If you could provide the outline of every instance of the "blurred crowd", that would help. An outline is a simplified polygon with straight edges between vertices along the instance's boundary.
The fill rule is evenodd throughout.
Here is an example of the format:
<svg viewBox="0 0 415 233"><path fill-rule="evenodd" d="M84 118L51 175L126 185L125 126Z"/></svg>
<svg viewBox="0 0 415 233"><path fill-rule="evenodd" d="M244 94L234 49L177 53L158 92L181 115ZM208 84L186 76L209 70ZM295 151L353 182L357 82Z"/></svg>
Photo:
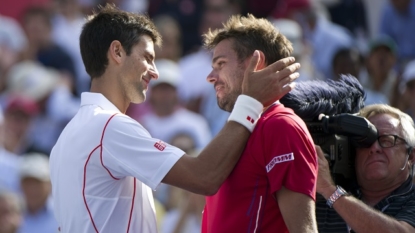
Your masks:
<svg viewBox="0 0 415 233"><path fill-rule="evenodd" d="M180 0L2 0L0 7L0 226L0 233L58 232L58 228L50 204L50 185L48 156L61 131L78 110L81 93L89 90L90 79L84 68L79 47L79 36L87 16L93 11L98 11L101 4L112 3L124 10L148 14L154 21L163 39L163 46L156 49L156 63L160 79L151 81L146 102L139 105L131 105L127 114L142 124L153 136L178 147L190 154L196 154L217 134L228 118L228 114L217 107L214 88L205 80L211 69L211 54L202 45L202 34L211 29L219 28L230 15L251 13L256 16L266 18L293 43L295 57L301 64L299 81L339 79L340 74L351 74L360 81L366 92L366 104L383 103L395 106L415 118L415 0ZM204 201L204 197L162 184L155 193L160 233L199 232Z"/></svg>

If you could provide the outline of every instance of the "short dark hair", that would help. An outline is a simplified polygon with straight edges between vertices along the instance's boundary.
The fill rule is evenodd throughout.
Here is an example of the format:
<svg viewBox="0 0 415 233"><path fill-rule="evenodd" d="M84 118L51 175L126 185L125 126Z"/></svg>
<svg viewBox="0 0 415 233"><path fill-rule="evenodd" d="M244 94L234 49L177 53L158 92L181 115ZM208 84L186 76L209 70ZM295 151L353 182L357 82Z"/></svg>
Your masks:
<svg viewBox="0 0 415 233"><path fill-rule="evenodd" d="M99 13L95 13L89 17L83 28L80 38L80 48L83 61L87 72L92 78L96 78L102 76L108 64L107 52L111 43L115 40L119 40L127 55L130 55L133 46L138 43L143 35L148 35L156 45L161 45L161 37L153 23L146 15L136 14L120 10L111 4L108 4L104 7L100 7Z"/></svg>
<svg viewBox="0 0 415 233"><path fill-rule="evenodd" d="M261 50L264 54L266 63L270 64L286 57L290 56L293 50L291 42L274 27L272 23L265 19L257 18L250 14L246 16L234 15L225 23L223 28L212 31L210 29L207 33L203 35L204 39L204 44L208 49L212 49L218 45L222 40L229 39L233 39L233 48L237 55L240 62L252 55L255 50Z"/></svg>

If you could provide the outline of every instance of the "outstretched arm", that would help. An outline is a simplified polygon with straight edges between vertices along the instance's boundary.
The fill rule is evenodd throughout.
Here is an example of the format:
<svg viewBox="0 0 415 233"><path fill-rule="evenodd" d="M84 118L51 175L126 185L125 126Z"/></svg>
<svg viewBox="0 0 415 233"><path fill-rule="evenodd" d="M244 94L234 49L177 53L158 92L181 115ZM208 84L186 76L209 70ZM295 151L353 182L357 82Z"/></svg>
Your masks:
<svg viewBox="0 0 415 233"><path fill-rule="evenodd" d="M233 121L229 121L214 139L205 148L196 158L185 155L181 158L178 161L166 175L162 182L172 185L197 193L205 195L213 195L228 176L237 162L241 154L250 135L250 131L241 124ZM259 52L256 50L245 73L243 82L242 93L252 97L266 106L279 99L294 87L293 81L298 77L297 71L299 67L299 63L294 63L294 58L284 58L268 66L261 70L257 70L257 65L260 61Z"/></svg>

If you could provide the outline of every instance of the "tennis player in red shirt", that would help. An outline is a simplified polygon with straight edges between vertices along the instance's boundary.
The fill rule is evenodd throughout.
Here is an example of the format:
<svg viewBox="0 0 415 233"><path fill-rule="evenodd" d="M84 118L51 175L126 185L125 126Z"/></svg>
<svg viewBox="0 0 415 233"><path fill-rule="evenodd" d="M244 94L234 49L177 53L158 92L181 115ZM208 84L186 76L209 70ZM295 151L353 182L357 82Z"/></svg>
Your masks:
<svg viewBox="0 0 415 233"><path fill-rule="evenodd" d="M317 157L313 141L304 122L290 109L285 107L277 101L269 106L265 106L253 132L237 165L215 195L206 197L206 204L203 215L202 233L256 232L267 233L299 232L303 233L317 232L315 217L315 202L317 167ZM211 31L204 35L205 45L213 51L212 70L206 79L215 86L218 105L224 110L231 112L236 100L242 89L244 73L249 65L250 58L254 52L261 57L255 69L260 70L281 58L290 56L293 49L291 44L268 20L247 16L233 16L224 25L222 29Z"/></svg>

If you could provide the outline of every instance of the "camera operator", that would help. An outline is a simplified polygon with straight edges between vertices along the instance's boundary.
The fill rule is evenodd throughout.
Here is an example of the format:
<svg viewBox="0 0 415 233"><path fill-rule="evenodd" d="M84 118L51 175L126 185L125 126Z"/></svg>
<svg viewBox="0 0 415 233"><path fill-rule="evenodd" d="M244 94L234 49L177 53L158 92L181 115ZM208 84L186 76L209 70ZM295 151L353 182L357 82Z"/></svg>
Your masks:
<svg viewBox="0 0 415 233"><path fill-rule="evenodd" d="M415 161L413 148L415 144L415 132L414 123L411 117L397 109L384 104L375 104L361 109L359 115L367 119L377 128L379 138L368 148L356 148L355 164L357 188L355 197L349 194L333 182L328 163L320 147L316 146L319 159L319 166L317 188L318 195L316 203L316 214L319 233L334 232L378 232L415 232L415 190L413 181L413 165Z"/></svg>

